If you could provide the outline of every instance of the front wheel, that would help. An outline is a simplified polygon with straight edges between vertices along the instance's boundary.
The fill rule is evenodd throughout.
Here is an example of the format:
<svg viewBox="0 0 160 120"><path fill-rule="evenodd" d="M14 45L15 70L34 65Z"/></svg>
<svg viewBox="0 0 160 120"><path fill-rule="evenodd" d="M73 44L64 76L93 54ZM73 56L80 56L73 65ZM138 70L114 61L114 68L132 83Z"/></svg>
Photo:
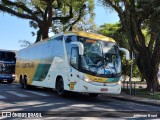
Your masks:
<svg viewBox="0 0 160 120"><path fill-rule="evenodd" d="M57 82L56 83L56 88L58 95L63 96L61 97L65 96L66 92L64 89L64 85L63 80L62 78L58 78Z"/></svg>

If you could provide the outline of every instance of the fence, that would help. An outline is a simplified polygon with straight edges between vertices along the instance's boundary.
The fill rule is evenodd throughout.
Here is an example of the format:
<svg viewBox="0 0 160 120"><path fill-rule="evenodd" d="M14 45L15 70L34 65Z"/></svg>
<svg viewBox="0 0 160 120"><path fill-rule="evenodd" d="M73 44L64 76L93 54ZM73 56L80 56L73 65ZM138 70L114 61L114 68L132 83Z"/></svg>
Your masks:
<svg viewBox="0 0 160 120"><path fill-rule="evenodd" d="M137 81L139 82L135 81L137 82L122 81L122 92L125 92L123 93L128 94L141 97L156 99L160 99L160 92L157 91L157 90L159 86L158 84L153 86L152 88L154 88L150 91L146 89L147 87L147 86L146 82L141 82Z"/></svg>

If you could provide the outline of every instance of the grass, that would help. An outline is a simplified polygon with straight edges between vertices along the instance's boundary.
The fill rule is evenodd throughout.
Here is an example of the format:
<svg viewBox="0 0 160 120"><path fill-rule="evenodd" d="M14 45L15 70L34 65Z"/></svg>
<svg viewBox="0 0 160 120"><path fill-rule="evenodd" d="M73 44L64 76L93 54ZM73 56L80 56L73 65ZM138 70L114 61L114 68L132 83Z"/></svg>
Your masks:
<svg viewBox="0 0 160 120"><path fill-rule="evenodd" d="M154 93L149 91L145 89L140 89L136 88L135 91L132 89L132 95L134 95L140 97L149 98L154 99L152 98L160 100L160 92L156 92L158 91L154 92ZM131 92L129 91L131 90L127 89L122 88L122 92L126 93L124 94L128 94Z"/></svg>

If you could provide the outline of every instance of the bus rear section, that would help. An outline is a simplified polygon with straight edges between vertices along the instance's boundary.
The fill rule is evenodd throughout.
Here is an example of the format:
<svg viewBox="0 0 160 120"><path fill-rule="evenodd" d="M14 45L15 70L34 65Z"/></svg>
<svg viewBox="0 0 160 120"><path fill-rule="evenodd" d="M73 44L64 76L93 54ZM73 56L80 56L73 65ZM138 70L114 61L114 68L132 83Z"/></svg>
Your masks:
<svg viewBox="0 0 160 120"><path fill-rule="evenodd" d="M0 82L4 82L11 83L15 80L15 62L16 64L15 52L10 51L6 50L1 50L0 53Z"/></svg>

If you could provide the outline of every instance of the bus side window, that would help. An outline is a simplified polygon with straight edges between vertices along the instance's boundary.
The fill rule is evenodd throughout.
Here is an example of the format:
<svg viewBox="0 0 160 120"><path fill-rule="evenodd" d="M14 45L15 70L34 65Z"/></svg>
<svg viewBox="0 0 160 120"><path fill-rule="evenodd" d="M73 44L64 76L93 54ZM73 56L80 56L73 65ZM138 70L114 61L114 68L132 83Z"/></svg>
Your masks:
<svg viewBox="0 0 160 120"><path fill-rule="evenodd" d="M71 66L72 66L77 69L78 69L78 47L73 47L71 50L71 58L70 62Z"/></svg>
<svg viewBox="0 0 160 120"><path fill-rule="evenodd" d="M72 36L70 35L71 36L66 36L64 37L65 41L66 49L68 58L68 62L69 60L70 62L71 50L73 46L74 45L70 44L70 42L74 42L78 41L77 36L73 35Z"/></svg>

